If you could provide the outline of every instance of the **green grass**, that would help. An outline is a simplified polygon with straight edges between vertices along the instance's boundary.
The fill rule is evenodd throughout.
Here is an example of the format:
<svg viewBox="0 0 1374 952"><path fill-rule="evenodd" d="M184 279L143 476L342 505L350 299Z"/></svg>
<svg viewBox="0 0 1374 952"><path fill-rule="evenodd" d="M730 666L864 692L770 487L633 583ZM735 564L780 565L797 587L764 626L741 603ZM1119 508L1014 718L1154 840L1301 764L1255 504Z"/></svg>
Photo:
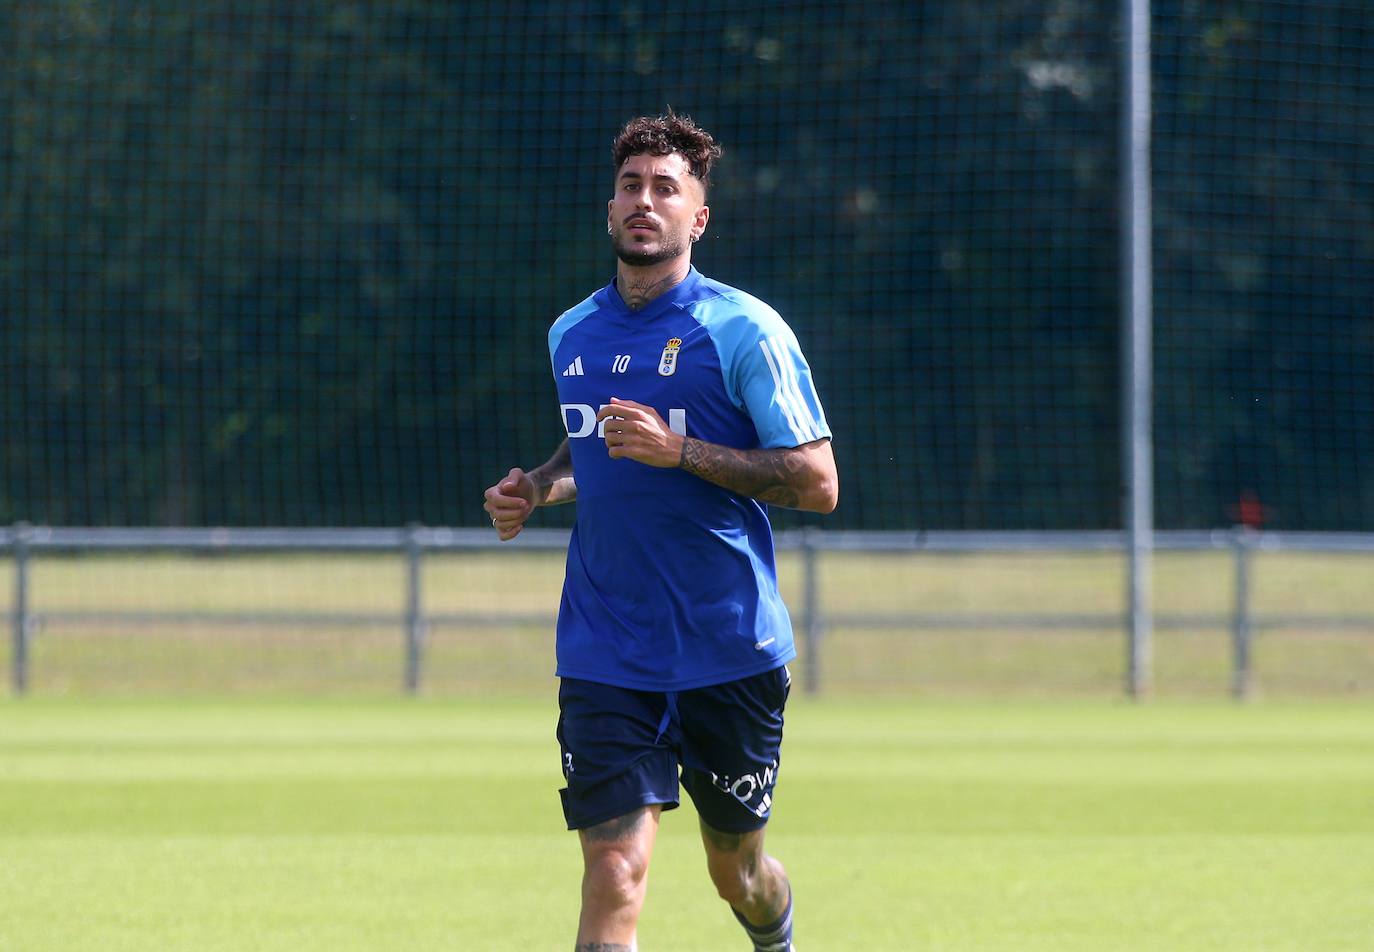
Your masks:
<svg viewBox="0 0 1374 952"><path fill-rule="evenodd" d="M1120 631L925 631L892 629L829 628L822 648L823 698L795 694L771 843L796 880L802 952L900 950L1368 950L1374 943L1374 639L1361 632L1263 632L1254 647L1262 704L1237 707L1197 700L1226 695L1231 657L1224 630L1158 631L1155 705L1120 704L1124 648ZM436 626L426 653L425 700L401 701L402 647L399 628L48 624L32 642L32 698L0 701L0 952L111 950L497 950L570 948L580 870L575 838L560 828L550 626ZM402 612L404 580L399 559L377 556L156 556L43 557L32 566L32 606L38 610ZM821 605L843 613L1119 612L1122 564L1113 555L828 555L821 560ZM741 948L739 932L708 886L690 807L664 818L640 940L646 952L710 952ZM510 551L430 558L423 581L428 611L495 616L554 612L562 556ZM1257 613L1374 614L1367 558L1262 553L1253 566ZM1223 614L1230 609L1230 563L1223 554L1161 554L1155 570L1159 613ZM785 554L779 570L790 605L800 607L798 560ZM0 666L8 672L10 639L0 637Z"/></svg>
<svg viewBox="0 0 1374 952"><path fill-rule="evenodd" d="M793 703L770 845L794 877L802 952L1201 950L1369 950L1374 942L1374 707L1347 704L922 703L802 698ZM119 952L511 950L571 948L579 867L576 839L561 829L552 695L540 701L140 701L43 699L0 702L0 947L9 952ZM665 816L640 935L644 952L741 950L741 935L707 883L689 807Z"/></svg>

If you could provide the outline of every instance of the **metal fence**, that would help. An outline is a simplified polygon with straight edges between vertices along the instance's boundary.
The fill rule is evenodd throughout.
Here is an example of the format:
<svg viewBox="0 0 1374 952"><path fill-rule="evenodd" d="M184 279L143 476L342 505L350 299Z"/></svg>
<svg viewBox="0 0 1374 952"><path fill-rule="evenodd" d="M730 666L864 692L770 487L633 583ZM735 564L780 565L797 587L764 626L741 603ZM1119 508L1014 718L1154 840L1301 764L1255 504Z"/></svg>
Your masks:
<svg viewBox="0 0 1374 952"><path fill-rule="evenodd" d="M242 529L63 528L20 525L0 530L0 550L8 553L14 567L10 626L12 691L21 696L31 688L33 638L44 625L61 623L263 625L310 627L394 627L404 660L402 690L416 694L424 681L428 632L438 625L484 626L547 625L553 620L548 611L501 613L427 610L422 572L427 556L459 552L489 552L497 558L521 551L562 551L569 538L563 530L527 529L515 543L502 547L488 530L421 527L386 529ZM803 684L808 692L819 693L826 677L826 631L833 628L968 631L1123 631L1123 651L1132 659L1139 653L1126 636L1131 628L1123 532L858 532L805 529L779 533L778 549L800 555L802 596L794 608L803 657ZM395 613L182 610L46 609L34 603L30 576L34 559L48 554L113 553L392 553L404 561L402 610ZM1033 554L1122 553L1124 571L1120 611L913 612L855 611L826 606L819 578L821 562L827 553ZM1229 631L1231 650L1231 693L1239 700L1250 696L1255 686L1251 644L1259 631L1293 630L1374 634L1374 614L1333 612L1255 612L1252 561L1257 552L1374 553L1374 534L1260 532L1243 529L1231 531L1157 533L1154 547L1163 552L1227 552L1232 560L1232 600L1227 613L1157 613L1152 620L1156 629ZM1139 672L1131 669L1125 688L1134 695L1132 680Z"/></svg>

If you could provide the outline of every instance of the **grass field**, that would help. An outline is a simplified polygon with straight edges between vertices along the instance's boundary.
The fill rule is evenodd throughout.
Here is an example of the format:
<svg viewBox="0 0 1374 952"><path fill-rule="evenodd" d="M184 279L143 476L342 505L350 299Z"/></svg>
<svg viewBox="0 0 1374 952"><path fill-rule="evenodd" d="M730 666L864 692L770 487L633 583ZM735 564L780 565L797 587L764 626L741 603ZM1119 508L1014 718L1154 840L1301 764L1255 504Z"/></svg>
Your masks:
<svg viewBox="0 0 1374 952"><path fill-rule="evenodd" d="M794 698L770 843L794 876L802 952L1205 950L1368 950L1374 947L1374 706L1353 704L914 703ZM418 949L513 950L570 948L579 865L575 838L561 829L552 701L151 701L34 699L0 702L0 948L8 952L242 952L413 952ZM740 933L707 884L689 806L665 817L640 936L644 952L743 950Z"/></svg>

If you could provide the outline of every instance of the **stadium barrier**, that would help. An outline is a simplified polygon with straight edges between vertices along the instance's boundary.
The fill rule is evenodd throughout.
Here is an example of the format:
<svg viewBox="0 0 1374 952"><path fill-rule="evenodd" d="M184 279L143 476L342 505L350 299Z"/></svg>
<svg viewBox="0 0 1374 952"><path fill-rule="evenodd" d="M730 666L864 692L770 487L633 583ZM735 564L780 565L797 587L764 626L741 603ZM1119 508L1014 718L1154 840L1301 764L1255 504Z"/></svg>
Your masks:
<svg viewBox="0 0 1374 952"><path fill-rule="evenodd" d="M83 624L338 627L389 627L395 629L403 656L403 691L418 694L424 677L428 632L436 625L484 626L551 625L550 612L427 611L422 581L425 558L441 553L480 552L496 556L523 551L559 552L567 548L568 532L556 529L527 529L515 542L502 546L489 530L416 526L390 529L158 528L85 528L20 525L0 529L0 552L7 553L13 566L10 630L10 680L15 696L28 693L32 672L31 644L46 624ZM238 553L388 553L404 559L403 610L395 613L324 611L123 610L112 608L47 609L35 604L30 579L34 559L55 554L144 553L154 552L193 554ZM1120 553L1125 567L1125 535L1115 531L898 532L830 531L809 528L778 533L778 549L801 557L800 598L793 606L803 655L803 688L818 694L825 679L825 632L832 628L967 631L1090 631L1130 629L1124 583L1120 611L929 612L833 609L824 604L819 576L822 556L827 553L1031 554ZM1374 553L1374 534L1265 532L1242 528L1228 531L1172 531L1155 533L1155 548L1162 552L1228 552L1232 561L1232 599L1229 613L1156 613L1152 623L1160 630L1221 630L1230 632L1231 694L1242 701L1256 688L1251 646L1258 631L1293 630L1374 634L1374 614L1297 611L1256 613L1251 565L1256 552Z"/></svg>

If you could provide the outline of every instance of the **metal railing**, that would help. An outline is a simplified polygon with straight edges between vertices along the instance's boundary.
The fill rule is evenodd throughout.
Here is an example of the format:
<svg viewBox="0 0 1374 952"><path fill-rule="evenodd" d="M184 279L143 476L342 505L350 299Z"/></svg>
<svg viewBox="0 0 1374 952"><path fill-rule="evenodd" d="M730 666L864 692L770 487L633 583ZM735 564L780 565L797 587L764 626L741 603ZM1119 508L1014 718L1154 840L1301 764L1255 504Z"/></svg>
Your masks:
<svg viewBox="0 0 1374 952"><path fill-rule="evenodd" d="M428 629L441 624L490 626L545 623L549 615L426 611L422 581L426 555L467 551L561 551L567 548L567 531L527 528L515 542L501 545L489 530L413 526L395 529L115 528L42 527L22 524L0 529L0 552L8 552L14 563L11 611L11 683L14 694L24 695L30 686L30 643L40 623L93 619L128 622L279 624L322 626L395 625L402 636L405 692L416 693L421 686ZM197 553L393 553L405 558L405 608L399 615L351 612L35 611L30 598L30 564L39 554L150 551ZM1121 532L863 532L804 529L778 533L777 548L799 553L802 565L802 592L796 625L805 648L803 685L811 693L821 689L824 632L831 627L969 630L1130 630L1126 605L1118 612L1029 612L989 614L829 611L822 603L818 564L823 553L1123 553L1126 539ZM1169 552L1229 551L1233 562L1233 597L1230 614L1154 614L1153 625L1162 630L1229 630L1232 648L1231 693L1240 700L1250 696L1254 688L1251 642L1260 630L1299 629L1374 633L1374 614L1285 613L1256 616L1252 602L1252 563L1255 552L1374 553L1374 534L1263 532L1241 529L1198 532L1156 532L1154 549Z"/></svg>

